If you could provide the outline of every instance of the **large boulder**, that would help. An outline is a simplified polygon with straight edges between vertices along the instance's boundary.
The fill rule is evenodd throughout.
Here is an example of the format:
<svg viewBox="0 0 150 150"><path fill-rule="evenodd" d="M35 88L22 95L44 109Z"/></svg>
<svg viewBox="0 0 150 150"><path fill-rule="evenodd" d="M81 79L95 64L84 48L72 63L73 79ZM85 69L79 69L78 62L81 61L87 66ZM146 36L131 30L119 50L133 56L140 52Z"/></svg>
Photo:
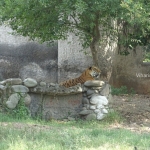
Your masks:
<svg viewBox="0 0 150 150"><path fill-rule="evenodd" d="M7 103L6 101L6 106L10 109L14 109L17 105L20 99L21 98L19 94L15 93L16 94L13 94L9 97Z"/></svg>

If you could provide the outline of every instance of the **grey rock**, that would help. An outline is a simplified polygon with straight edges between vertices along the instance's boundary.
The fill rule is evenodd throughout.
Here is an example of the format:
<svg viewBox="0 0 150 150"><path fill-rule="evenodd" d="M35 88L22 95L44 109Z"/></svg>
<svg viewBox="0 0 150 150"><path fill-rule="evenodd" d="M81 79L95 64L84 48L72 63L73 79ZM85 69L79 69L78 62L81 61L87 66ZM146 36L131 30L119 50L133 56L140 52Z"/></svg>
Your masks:
<svg viewBox="0 0 150 150"><path fill-rule="evenodd" d="M29 94L25 94L27 95L23 98L24 100L25 105L28 106L31 102L31 98Z"/></svg>
<svg viewBox="0 0 150 150"><path fill-rule="evenodd" d="M33 87L37 86L37 81L36 80L31 78L28 78L23 81L23 82L26 87Z"/></svg>
<svg viewBox="0 0 150 150"><path fill-rule="evenodd" d="M88 96L88 99L91 99L92 96L97 96L95 95L99 96L99 94L95 93L93 94Z"/></svg>
<svg viewBox="0 0 150 150"><path fill-rule="evenodd" d="M99 90L99 91L103 88L101 87L91 87L91 89L95 90Z"/></svg>
<svg viewBox="0 0 150 150"><path fill-rule="evenodd" d="M93 104L98 104L99 100L99 95L93 95L90 100L90 103Z"/></svg>
<svg viewBox="0 0 150 150"><path fill-rule="evenodd" d="M11 79L6 79L5 82L6 84L11 85L17 85L22 84L22 80L19 78L9 78Z"/></svg>
<svg viewBox="0 0 150 150"><path fill-rule="evenodd" d="M1 85L7 85L5 84L10 85L15 85L22 84L22 80L19 78L9 78L11 79L7 79L5 80L0 82Z"/></svg>
<svg viewBox="0 0 150 150"><path fill-rule="evenodd" d="M83 96L83 97L87 97L87 95L84 91Z"/></svg>
<svg viewBox="0 0 150 150"><path fill-rule="evenodd" d="M93 95L90 100L90 103L93 104L98 104L98 103L102 105L107 105L108 103L108 101L105 96L97 95Z"/></svg>
<svg viewBox="0 0 150 150"><path fill-rule="evenodd" d="M97 113L101 112L101 110L99 109L95 109L94 112Z"/></svg>
<svg viewBox="0 0 150 150"><path fill-rule="evenodd" d="M89 106L91 105L87 104L82 105L87 108L85 109L89 109L91 107Z"/></svg>
<svg viewBox="0 0 150 150"><path fill-rule="evenodd" d="M7 100L6 105L9 109L13 109L17 106L10 101L8 101Z"/></svg>
<svg viewBox="0 0 150 150"><path fill-rule="evenodd" d="M6 83L5 79L4 81L2 81L1 80L0 85L5 85Z"/></svg>
<svg viewBox="0 0 150 150"><path fill-rule="evenodd" d="M76 119L72 117L68 117L69 122L70 121L74 121Z"/></svg>
<svg viewBox="0 0 150 150"><path fill-rule="evenodd" d="M77 92L82 92L83 91L81 87L77 87Z"/></svg>
<svg viewBox="0 0 150 150"><path fill-rule="evenodd" d="M93 80L91 81L86 81L84 84L84 86L91 87L100 87L104 85L106 83L103 81Z"/></svg>
<svg viewBox="0 0 150 150"><path fill-rule="evenodd" d="M29 90L26 86L20 85L13 85L11 88L13 92L21 93L25 93L29 92Z"/></svg>
<svg viewBox="0 0 150 150"><path fill-rule="evenodd" d="M103 107L105 106L100 103L97 104L97 109L100 109L105 108Z"/></svg>
<svg viewBox="0 0 150 150"><path fill-rule="evenodd" d="M83 110L78 114L83 115L87 115L93 112L92 110Z"/></svg>
<svg viewBox="0 0 150 150"><path fill-rule="evenodd" d="M46 82L40 82L40 86L46 86Z"/></svg>
<svg viewBox="0 0 150 150"><path fill-rule="evenodd" d="M108 112L108 110L106 109L102 109L102 113L107 114Z"/></svg>
<svg viewBox="0 0 150 150"><path fill-rule="evenodd" d="M14 94L13 94L9 97L7 103L6 101L6 106L10 109L14 109L17 105L20 99L20 95L16 93Z"/></svg>
<svg viewBox="0 0 150 150"><path fill-rule="evenodd" d="M82 107L82 110L87 110L87 108L86 107Z"/></svg>
<svg viewBox="0 0 150 150"><path fill-rule="evenodd" d="M52 83L48 84L51 86L55 86L57 84Z"/></svg>
<svg viewBox="0 0 150 150"><path fill-rule="evenodd" d="M101 112L97 113L97 120L101 120L106 116L102 113Z"/></svg>
<svg viewBox="0 0 150 150"><path fill-rule="evenodd" d="M91 95L95 93L95 90L93 90L89 89L88 91L87 89L87 96Z"/></svg>
<svg viewBox="0 0 150 150"><path fill-rule="evenodd" d="M90 114L88 114L86 118L86 120L96 120L96 114L94 113Z"/></svg>
<svg viewBox="0 0 150 150"><path fill-rule="evenodd" d="M16 94L12 94L8 99L8 101L11 101L12 103L17 105L19 100L21 99L19 98L21 98L19 94L15 93Z"/></svg>
<svg viewBox="0 0 150 150"><path fill-rule="evenodd" d="M91 105L90 108L91 110L95 110L96 109L96 105Z"/></svg>
<svg viewBox="0 0 150 150"><path fill-rule="evenodd" d="M69 89L70 93L72 93L76 92L75 89Z"/></svg>
<svg viewBox="0 0 150 150"><path fill-rule="evenodd" d="M84 86L83 88L83 92L85 92L89 89L88 88Z"/></svg>
<svg viewBox="0 0 150 150"><path fill-rule="evenodd" d="M110 85L108 84L106 84L100 93L102 95L107 97L110 93Z"/></svg>
<svg viewBox="0 0 150 150"><path fill-rule="evenodd" d="M89 104L89 102L88 98L84 97L82 100L82 103L85 104Z"/></svg>
<svg viewBox="0 0 150 150"><path fill-rule="evenodd" d="M0 90L4 91L6 88L5 86L1 85L0 86Z"/></svg>

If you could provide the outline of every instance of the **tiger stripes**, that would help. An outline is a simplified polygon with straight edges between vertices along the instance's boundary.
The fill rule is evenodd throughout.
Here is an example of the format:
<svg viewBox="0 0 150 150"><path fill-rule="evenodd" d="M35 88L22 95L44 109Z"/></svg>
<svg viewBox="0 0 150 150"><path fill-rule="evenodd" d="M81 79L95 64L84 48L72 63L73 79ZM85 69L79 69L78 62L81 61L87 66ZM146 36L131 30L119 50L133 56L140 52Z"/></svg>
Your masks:
<svg viewBox="0 0 150 150"><path fill-rule="evenodd" d="M82 76L80 76L77 78L72 79L65 81L59 84L61 85L68 88L69 87L77 85L79 83L83 84L85 82L89 80L93 80L98 77L99 77L100 73L100 71L97 67L94 66L90 67L84 71L81 75Z"/></svg>

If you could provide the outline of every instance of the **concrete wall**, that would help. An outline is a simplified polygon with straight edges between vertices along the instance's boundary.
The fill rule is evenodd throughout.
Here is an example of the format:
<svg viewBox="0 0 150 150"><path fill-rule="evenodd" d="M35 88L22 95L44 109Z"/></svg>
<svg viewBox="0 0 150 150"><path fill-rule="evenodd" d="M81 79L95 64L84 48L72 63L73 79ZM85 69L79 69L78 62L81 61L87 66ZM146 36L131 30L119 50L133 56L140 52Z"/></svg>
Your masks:
<svg viewBox="0 0 150 150"><path fill-rule="evenodd" d="M136 93L146 94L150 94L150 63L143 63L144 56L144 52L142 47L137 47L135 52L131 50L129 55L127 56L118 55L116 51L115 58L113 64L113 74L112 74L110 82L113 86L118 87L119 87L123 85L127 86L130 90L130 88L136 89L134 90L138 92Z"/></svg>
<svg viewBox="0 0 150 150"><path fill-rule="evenodd" d="M91 57L91 53L90 48L80 51L83 49L81 44L79 41L78 36L77 38L74 34L70 33L67 40L62 40L58 41L58 70L59 68L58 80L61 81L65 80L69 78L73 78L76 77L81 74L83 70L92 65L93 65L93 61ZM112 69L112 64L114 57L115 52L117 48L117 42L113 40L110 39L110 37L101 37L101 41L102 40L99 46L98 59L99 57L99 67L101 70L101 78L102 80L106 80L108 81L111 75ZM85 51L90 55L85 55L84 52Z"/></svg>
<svg viewBox="0 0 150 150"><path fill-rule="evenodd" d="M67 39L68 40L59 40L58 43L58 69L59 71L58 76L58 80L59 82L62 81L79 76L84 69L85 71L85 69L93 64L91 56L90 56L91 54L90 49L86 49L86 51L89 55L85 55L82 47L80 43L79 44L79 39L74 34L70 33Z"/></svg>
<svg viewBox="0 0 150 150"><path fill-rule="evenodd" d="M143 63L143 59L144 53L143 48L141 47L136 48L136 53L131 50L129 55L127 56L123 56L118 54L118 50L117 41L114 40L109 37L102 37L103 41L101 44L100 42L98 58L99 56L99 66L102 71L101 75L101 79L107 81L113 86L118 87L123 86L127 86L129 89L132 88L138 93L146 93L144 94L150 93L150 64L148 63ZM93 65L92 60L89 56L84 55L83 53L79 52L81 48L82 49L77 37L76 37L72 34L71 33L66 41L59 41L58 44L58 56L59 76L58 74L59 81L65 80L66 79L75 77L81 74L82 70L89 66L89 65ZM88 51L90 52L89 48Z"/></svg>
<svg viewBox="0 0 150 150"><path fill-rule="evenodd" d="M39 43L33 41L29 41L29 39L21 36L12 35L11 33L13 32L9 27L1 26L0 27L0 81L9 78L19 77L23 79L29 77L37 79L39 81L53 82L57 82L57 72L58 74L57 67L57 59L58 53L57 49L57 44L56 44L51 47L50 47L45 44L37 44Z"/></svg>
<svg viewBox="0 0 150 150"><path fill-rule="evenodd" d="M32 100L30 105L30 109L31 111L32 117L38 117L36 116L41 114L42 111L43 117L43 118L47 120L56 119L61 119L68 118L68 116L76 117L82 109L82 95L81 93L70 95L50 95L44 95L43 100L42 102L42 99L41 94L37 94L31 93L30 94Z"/></svg>

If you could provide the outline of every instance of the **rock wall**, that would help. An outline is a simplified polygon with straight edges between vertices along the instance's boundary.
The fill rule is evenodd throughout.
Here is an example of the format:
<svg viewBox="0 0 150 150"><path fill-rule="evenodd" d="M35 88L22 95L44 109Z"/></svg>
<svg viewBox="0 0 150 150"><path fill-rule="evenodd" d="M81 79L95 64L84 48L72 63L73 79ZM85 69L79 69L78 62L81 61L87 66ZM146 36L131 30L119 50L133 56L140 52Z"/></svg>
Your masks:
<svg viewBox="0 0 150 150"><path fill-rule="evenodd" d="M18 104L21 99L25 102L25 104L29 109L32 117L35 117L42 113L42 118L47 120L54 119L75 119L76 117L80 117L89 120L97 119L100 120L104 118L108 112L108 101L110 98L110 90L108 85L102 81L89 81L85 82L82 86L79 84L75 86L68 88L63 87L58 84L42 82L37 82L35 79L29 78L22 80L19 78L10 78L0 82L0 105L5 106L12 110L16 108Z"/></svg>
<svg viewBox="0 0 150 150"><path fill-rule="evenodd" d="M53 82L57 82L58 66L57 68L58 55L58 51L57 43L56 43L50 47L46 44L38 44L40 43L34 41L30 41L29 39L22 36L13 35L10 33L14 32L9 28L10 27L0 26L0 81L1 81L8 78L16 78L20 77L23 80L28 77L36 79L38 81Z"/></svg>

